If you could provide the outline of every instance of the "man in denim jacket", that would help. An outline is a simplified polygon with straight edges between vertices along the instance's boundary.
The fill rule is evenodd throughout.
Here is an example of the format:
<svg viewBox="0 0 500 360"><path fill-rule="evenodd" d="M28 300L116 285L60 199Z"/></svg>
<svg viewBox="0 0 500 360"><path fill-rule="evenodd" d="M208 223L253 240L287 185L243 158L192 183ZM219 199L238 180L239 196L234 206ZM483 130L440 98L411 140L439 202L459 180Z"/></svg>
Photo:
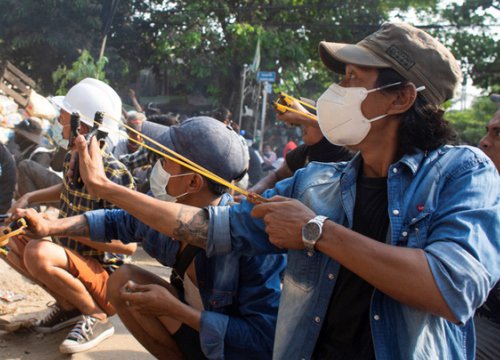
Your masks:
<svg viewBox="0 0 500 360"><path fill-rule="evenodd" d="M83 138L78 139L82 175L90 191L115 203L149 225L180 240L205 248L208 255L228 253L255 254L287 252L288 260L281 300L273 355L275 359L345 358L410 359L473 359L475 343L472 316L499 278L499 175L489 159L476 148L447 146L453 132L442 116L441 104L452 97L460 78L460 70L453 56L443 45L426 33L407 24L384 24L381 29L354 45L321 42L320 52L323 62L334 71L346 73L339 87L333 85L318 100L319 124L326 138L338 145L346 145L360 153L349 163L327 164L313 163L263 195L271 200L255 205L245 201L240 205L202 209L158 201L110 183L102 174L95 142L87 152Z"/></svg>

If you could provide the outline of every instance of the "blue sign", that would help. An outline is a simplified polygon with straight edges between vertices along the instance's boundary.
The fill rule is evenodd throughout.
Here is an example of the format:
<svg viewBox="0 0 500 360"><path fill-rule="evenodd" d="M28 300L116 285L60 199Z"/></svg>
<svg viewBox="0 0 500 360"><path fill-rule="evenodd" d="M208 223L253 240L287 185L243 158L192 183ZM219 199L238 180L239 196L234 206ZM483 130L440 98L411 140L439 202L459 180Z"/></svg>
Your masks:
<svg viewBox="0 0 500 360"><path fill-rule="evenodd" d="M275 82L276 80L276 72L270 71L259 71L257 74L257 79L258 81Z"/></svg>

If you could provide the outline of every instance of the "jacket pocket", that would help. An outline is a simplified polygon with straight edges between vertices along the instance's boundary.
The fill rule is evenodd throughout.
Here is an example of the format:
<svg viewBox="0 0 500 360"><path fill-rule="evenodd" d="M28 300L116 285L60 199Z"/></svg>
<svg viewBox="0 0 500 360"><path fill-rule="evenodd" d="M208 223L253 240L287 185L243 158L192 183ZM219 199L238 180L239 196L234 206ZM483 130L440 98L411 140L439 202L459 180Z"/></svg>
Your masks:
<svg viewBox="0 0 500 360"><path fill-rule="evenodd" d="M289 281L304 291L310 291L314 286L316 284L319 271L320 261L320 253L316 252L311 253L305 250L300 251L298 250L290 250L288 253L288 258L287 260L288 264L285 273L285 280Z"/></svg>
<svg viewBox="0 0 500 360"><path fill-rule="evenodd" d="M231 292L225 291L219 291L214 289L211 294L209 298L209 303L211 308L215 309L219 309L233 304L233 295Z"/></svg>
<svg viewBox="0 0 500 360"><path fill-rule="evenodd" d="M431 212L421 212L416 216L410 219L408 223L402 227L401 236L398 242L398 246L404 246L414 248L423 248L427 241L427 237L429 225Z"/></svg>

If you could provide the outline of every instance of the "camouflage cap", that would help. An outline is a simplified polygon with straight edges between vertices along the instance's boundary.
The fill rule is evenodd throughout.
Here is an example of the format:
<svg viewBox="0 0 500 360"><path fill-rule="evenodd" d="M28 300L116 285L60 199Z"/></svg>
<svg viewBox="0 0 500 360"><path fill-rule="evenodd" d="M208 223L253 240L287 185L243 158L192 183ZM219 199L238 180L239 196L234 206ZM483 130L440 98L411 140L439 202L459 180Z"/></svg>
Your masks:
<svg viewBox="0 0 500 360"><path fill-rule="evenodd" d="M425 86L425 89L421 93L428 102L438 106L454 96L455 90L461 79L461 70L456 60L452 54L444 45L424 31L405 23L386 23L377 31L356 44L347 44L322 41L319 46L320 57L325 65L332 70L339 73L345 73L345 64L382 68L391 68L410 81L414 83L416 87Z"/></svg>

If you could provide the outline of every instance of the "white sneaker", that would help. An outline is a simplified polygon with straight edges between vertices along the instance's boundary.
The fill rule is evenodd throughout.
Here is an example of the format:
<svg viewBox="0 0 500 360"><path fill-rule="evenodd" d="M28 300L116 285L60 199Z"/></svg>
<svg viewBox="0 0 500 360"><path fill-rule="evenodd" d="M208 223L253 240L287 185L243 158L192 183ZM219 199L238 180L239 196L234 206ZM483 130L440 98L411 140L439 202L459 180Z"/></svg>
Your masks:
<svg viewBox="0 0 500 360"><path fill-rule="evenodd" d="M110 321L102 321L89 315L82 315L82 318L70 332L62 343L59 348L61 352L70 354L85 351L94 347L107 338L114 334L114 328Z"/></svg>

